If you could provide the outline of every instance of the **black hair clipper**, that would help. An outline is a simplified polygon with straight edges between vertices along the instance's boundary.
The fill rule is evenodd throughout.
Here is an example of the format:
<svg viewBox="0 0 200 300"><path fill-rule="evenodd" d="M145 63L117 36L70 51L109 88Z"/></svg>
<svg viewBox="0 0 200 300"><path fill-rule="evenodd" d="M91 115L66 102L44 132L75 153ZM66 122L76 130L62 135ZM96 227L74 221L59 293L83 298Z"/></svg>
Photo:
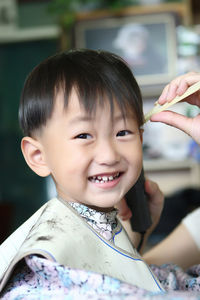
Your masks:
<svg viewBox="0 0 200 300"><path fill-rule="evenodd" d="M152 225L152 222L149 210L147 194L145 192L144 183L145 181L143 168L142 171L136 183L128 192L125 197L128 205L132 212L132 216L130 222L131 222L131 226L133 231L138 232L144 234L148 228Z"/></svg>

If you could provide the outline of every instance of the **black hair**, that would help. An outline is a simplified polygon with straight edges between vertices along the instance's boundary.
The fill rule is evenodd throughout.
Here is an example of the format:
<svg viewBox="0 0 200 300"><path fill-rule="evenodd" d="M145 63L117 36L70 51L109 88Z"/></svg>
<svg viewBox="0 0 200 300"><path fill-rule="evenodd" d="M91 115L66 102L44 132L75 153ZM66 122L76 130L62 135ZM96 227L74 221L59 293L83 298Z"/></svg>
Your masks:
<svg viewBox="0 0 200 300"><path fill-rule="evenodd" d="M144 121L141 92L137 83L130 69L123 59L115 54L109 52L84 49L75 49L67 52L62 52L48 58L33 69L27 78L22 92L19 110L19 122L24 134L30 136L36 130L41 128L51 117L54 107L56 96L59 91L63 91L64 95L64 106L67 107L72 89L75 88L80 102L86 111L90 113L95 111L98 105L102 105L109 101L112 112L115 100L118 104L123 114L129 109L133 112L137 120L139 126L143 125Z"/></svg>

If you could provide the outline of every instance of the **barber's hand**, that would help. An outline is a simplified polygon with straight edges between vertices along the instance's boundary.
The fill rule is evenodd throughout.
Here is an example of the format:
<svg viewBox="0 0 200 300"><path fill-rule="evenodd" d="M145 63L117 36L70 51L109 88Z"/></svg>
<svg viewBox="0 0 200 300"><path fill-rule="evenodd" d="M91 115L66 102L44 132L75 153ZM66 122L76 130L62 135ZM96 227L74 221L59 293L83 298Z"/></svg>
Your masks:
<svg viewBox="0 0 200 300"><path fill-rule="evenodd" d="M161 214L163 209L164 203L164 196L160 189L159 188L158 184L148 179L146 179L145 182L145 190L148 195L148 200L150 215L151 213L152 223L153 223L151 227L155 227L160 219Z"/></svg>
<svg viewBox="0 0 200 300"><path fill-rule="evenodd" d="M164 198L163 194L156 183L150 180L146 179L145 182L145 190L148 195L148 200L149 208L152 220L154 227L155 227L159 220L163 207L164 202ZM124 221L130 219L132 215L132 213L127 204L125 198L123 198L117 205L116 207L119 211L118 216Z"/></svg>
<svg viewBox="0 0 200 300"><path fill-rule="evenodd" d="M189 118L180 114L174 112L168 111L163 111L152 116L150 120L156 122L162 122L177 128L183 131L189 135L200 145L200 114L193 118ZM172 101L177 95L182 95L187 89L189 87L199 81L200 81L200 73L191 72L184 75L178 77L171 81L164 89L158 101L161 104ZM187 97L183 101L191 104L200 107L200 89L199 91Z"/></svg>

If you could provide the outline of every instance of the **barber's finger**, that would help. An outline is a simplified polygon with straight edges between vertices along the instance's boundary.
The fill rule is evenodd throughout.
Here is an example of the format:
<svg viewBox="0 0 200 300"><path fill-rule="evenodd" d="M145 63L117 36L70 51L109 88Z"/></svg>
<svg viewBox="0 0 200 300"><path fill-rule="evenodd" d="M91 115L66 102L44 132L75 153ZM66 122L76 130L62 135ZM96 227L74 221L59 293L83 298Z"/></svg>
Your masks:
<svg viewBox="0 0 200 300"><path fill-rule="evenodd" d="M172 80L168 85L166 85L161 94L158 100L159 104L161 105L165 103L167 101L169 102L175 98L177 94L177 90L180 82L182 79L182 77L185 75L181 75Z"/></svg>
<svg viewBox="0 0 200 300"><path fill-rule="evenodd" d="M154 196L159 189L158 184L151 180L147 179L145 181L145 189L146 193L150 196Z"/></svg>
<svg viewBox="0 0 200 300"><path fill-rule="evenodd" d="M168 90L168 92L166 96L166 101L169 102L173 100L177 95L178 84L177 84L174 82L170 84Z"/></svg>
<svg viewBox="0 0 200 300"><path fill-rule="evenodd" d="M116 207L118 210L118 216L123 220L127 220L131 218L132 217L132 213L129 207L128 206L125 198L123 198L116 206Z"/></svg>
<svg viewBox="0 0 200 300"><path fill-rule="evenodd" d="M169 84L166 86L165 87L162 92L158 100L159 104L161 105L166 102L166 97L168 93Z"/></svg>
<svg viewBox="0 0 200 300"><path fill-rule="evenodd" d="M157 122L161 122L179 129L183 131L188 134L190 133L191 127L191 119L187 117L172 111L164 111L154 115L151 117L151 121Z"/></svg>
<svg viewBox="0 0 200 300"><path fill-rule="evenodd" d="M166 101L169 102L173 100L177 95L181 96L190 86L200 81L200 73L194 72L189 72L187 73L177 77L168 84L163 90L158 100L159 104L161 105L165 103Z"/></svg>
<svg viewBox="0 0 200 300"><path fill-rule="evenodd" d="M164 198L164 196L159 187L158 184L153 181L149 180L146 180L145 183L145 189L149 196L149 204L159 210L159 211L162 210Z"/></svg>

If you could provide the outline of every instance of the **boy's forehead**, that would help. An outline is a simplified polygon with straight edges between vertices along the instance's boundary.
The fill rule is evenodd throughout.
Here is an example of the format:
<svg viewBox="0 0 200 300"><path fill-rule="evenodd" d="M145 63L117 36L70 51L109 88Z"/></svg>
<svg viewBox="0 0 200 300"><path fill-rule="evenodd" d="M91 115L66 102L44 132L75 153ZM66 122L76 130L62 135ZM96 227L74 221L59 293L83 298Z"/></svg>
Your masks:
<svg viewBox="0 0 200 300"><path fill-rule="evenodd" d="M75 88L72 88L71 92L68 99L67 103L66 105L64 92L62 90L58 92L55 101L54 112L58 110L67 114L74 115L80 115L87 119L95 119L99 115L108 115L112 119L116 119L124 118L122 119L131 118L136 118L135 111L130 107L123 106L123 110L120 106L114 96L111 102L106 94L103 99L97 95L96 99L93 99L94 103L90 100L90 104L92 104L92 108L88 108L86 104L83 100L78 94Z"/></svg>

